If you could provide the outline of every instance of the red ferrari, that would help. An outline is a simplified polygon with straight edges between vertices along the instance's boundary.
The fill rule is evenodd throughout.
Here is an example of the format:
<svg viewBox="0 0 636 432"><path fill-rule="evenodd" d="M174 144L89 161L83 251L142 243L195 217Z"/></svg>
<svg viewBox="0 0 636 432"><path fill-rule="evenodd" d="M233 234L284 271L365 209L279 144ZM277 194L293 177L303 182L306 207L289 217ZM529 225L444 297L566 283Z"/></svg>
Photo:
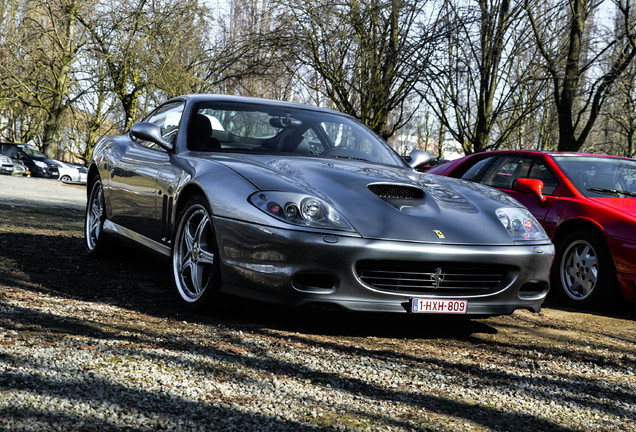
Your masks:
<svg viewBox="0 0 636 432"><path fill-rule="evenodd" d="M540 222L556 246L556 253L551 274L552 288L569 304L575 306L588 306L611 302L619 293L628 301L636 301L636 160L612 156L572 153L521 151L493 151L470 155L430 169L429 173L464 179L494 187L508 193L527 207Z"/></svg>

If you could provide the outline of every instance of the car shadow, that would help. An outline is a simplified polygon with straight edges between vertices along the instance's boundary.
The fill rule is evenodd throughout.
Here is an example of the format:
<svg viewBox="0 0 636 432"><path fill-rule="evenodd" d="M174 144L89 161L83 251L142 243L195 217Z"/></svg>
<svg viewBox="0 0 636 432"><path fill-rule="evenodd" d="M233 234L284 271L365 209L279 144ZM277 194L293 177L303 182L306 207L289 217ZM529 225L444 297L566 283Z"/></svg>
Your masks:
<svg viewBox="0 0 636 432"><path fill-rule="evenodd" d="M88 256L85 250L82 235L83 213L75 210L61 211L57 209L16 207L0 206L0 223L12 212L14 217L26 222L27 227L2 234L0 238L0 282L5 285L86 301L105 303L160 317L169 317L201 322L219 322L248 327L269 327L284 330L326 335L377 336L412 338L467 337L474 333L496 333L495 329L483 321L454 316L413 316L402 314L358 313L307 306L303 307L282 306L222 295L218 307L204 313L190 310L178 305L178 299L172 287L169 260L123 241L114 241L109 254L99 258ZM34 230L28 229L31 222Z"/></svg>

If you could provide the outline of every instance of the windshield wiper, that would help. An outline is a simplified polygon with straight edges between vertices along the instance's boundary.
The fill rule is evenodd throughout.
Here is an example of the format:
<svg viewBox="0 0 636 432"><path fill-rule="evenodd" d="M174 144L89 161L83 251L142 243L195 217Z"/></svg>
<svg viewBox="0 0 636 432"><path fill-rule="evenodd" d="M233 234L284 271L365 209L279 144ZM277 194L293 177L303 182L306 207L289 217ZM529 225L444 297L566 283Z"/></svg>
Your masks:
<svg viewBox="0 0 636 432"><path fill-rule="evenodd" d="M340 155L336 155L335 158L341 159L358 160L360 161L371 162L367 159L356 157Z"/></svg>
<svg viewBox="0 0 636 432"><path fill-rule="evenodd" d="M614 189L592 187L587 189L589 191L604 193L611 194L625 195L627 196L636 197L636 193L635 192L631 192Z"/></svg>

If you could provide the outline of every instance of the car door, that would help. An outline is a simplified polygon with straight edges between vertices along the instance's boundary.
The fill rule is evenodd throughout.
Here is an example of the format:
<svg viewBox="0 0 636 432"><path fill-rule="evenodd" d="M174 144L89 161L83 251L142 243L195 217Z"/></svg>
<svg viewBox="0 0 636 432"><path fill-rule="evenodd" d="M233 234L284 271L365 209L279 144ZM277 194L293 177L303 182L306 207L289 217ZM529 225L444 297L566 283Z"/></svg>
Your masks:
<svg viewBox="0 0 636 432"><path fill-rule="evenodd" d="M512 155L508 156L501 156L497 158L488 166L480 177L479 182L499 189L509 194L526 206L543 226L547 214L556 198L553 194L558 185L558 181L556 177L545 163L540 158L518 155ZM542 202L535 194L523 193L514 190L514 182L520 178L529 178L542 180L544 184L543 192L546 199Z"/></svg>
<svg viewBox="0 0 636 432"><path fill-rule="evenodd" d="M163 166L170 162L168 151L154 143L131 138L130 142L117 164L111 168L109 185L113 222L144 236L156 240L161 239L161 210L158 201L158 177ZM161 128L162 136L169 141L174 142L183 110L183 102L174 102L160 106L143 121L156 124Z"/></svg>

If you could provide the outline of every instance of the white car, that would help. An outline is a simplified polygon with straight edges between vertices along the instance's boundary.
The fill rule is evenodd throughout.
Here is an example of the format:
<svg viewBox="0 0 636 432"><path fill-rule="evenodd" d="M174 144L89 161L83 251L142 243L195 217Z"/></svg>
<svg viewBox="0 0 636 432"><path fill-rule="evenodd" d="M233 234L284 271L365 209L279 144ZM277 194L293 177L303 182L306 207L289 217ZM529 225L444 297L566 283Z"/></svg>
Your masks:
<svg viewBox="0 0 636 432"><path fill-rule="evenodd" d="M73 182L86 184L87 173L82 171L79 167L57 160L52 160L59 168L59 175L58 179L63 182L68 183Z"/></svg>
<svg viewBox="0 0 636 432"><path fill-rule="evenodd" d="M14 169L12 160L10 157L0 154L0 174L6 174L10 175L12 174Z"/></svg>

